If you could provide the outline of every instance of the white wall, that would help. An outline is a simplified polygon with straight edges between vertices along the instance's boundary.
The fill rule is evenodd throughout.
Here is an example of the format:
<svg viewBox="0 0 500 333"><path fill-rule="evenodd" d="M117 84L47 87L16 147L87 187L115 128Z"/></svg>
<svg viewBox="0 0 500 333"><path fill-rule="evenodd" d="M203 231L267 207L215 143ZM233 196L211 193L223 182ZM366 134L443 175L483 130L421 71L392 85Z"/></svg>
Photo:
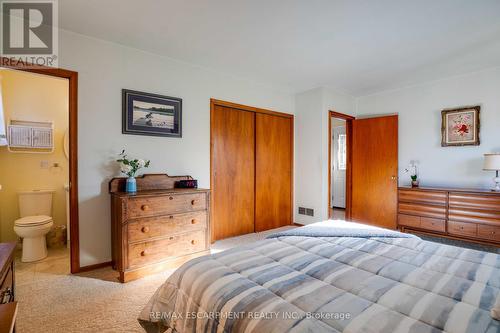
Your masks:
<svg viewBox="0 0 500 333"><path fill-rule="evenodd" d="M350 115L354 114L354 98L348 95L334 92L324 88L318 88L295 95L296 126L295 185L295 223L307 224L327 219L328 215L328 122L328 111L331 110ZM299 215L297 210L299 206L314 209L315 213L314 217Z"/></svg>
<svg viewBox="0 0 500 333"><path fill-rule="evenodd" d="M79 72L79 187L80 221L80 253L81 267L111 260L110 223L110 203L108 191L108 179L119 175L114 160L121 149L126 149L131 155L151 160L151 168L145 172L167 172L172 175L191 175L199 180L200 187L209 188L210 134L210 114L209 107L210 97L288 113L294 113L294 100L292 94L281 88L253 83L134 49L68 32L62 31L60 35L60 50L59 67ZM121 119L122 115L121 88L131 89L183 98L183 139L125 135L121 134Z"/></svg>
<svg viewBox="0 0 500 333"><path fill-rule="evenodd" d="M500 151L500 68L498 68L416 86L359 98L357 102L357 116L365 115L392 113L399 113L399 168L400 184L409 184L409 176L403 172L411 160L417 160L419 164L420 176L422 185L435 185L465 187L488 187L492 184L491 179L494 173L482 171L482 157L484 153ZM481 112L480 117L481 125L480 136L481 146L455 147L441 147L441 109L475 105L481 105Z"/></svg>

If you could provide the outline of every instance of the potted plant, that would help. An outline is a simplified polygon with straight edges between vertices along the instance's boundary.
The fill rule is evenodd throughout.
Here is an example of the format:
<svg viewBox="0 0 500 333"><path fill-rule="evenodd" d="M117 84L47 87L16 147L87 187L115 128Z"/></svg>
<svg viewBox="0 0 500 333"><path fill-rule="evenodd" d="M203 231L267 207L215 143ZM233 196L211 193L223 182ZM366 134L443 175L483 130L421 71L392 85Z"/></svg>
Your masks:
<svg viewBox="0 0 500 333"><path fill-rule="evenodd" d="M150 164L150 160L138 159L129 159L126 154L124 149L119 155L121 157L116 161L120 163L120 169L122 173L128 177L126 181L126 192L131 193L135 193L137 190L136 180L135 177L138 171L142 168L148 168Z"/></svg>
<svg viewBox="0 0 500 333"><path fill-rule="evenodd" d="M417 187L419 186L418 173L417 166L413 161L406 170L405 168L405 172L410 174L411 182L411 186L413 187Z"/></svg>
<svg viewBox="0 0 500 333"><path fill-rule="evenodd" d="M412 187L418 187L419 185L418 177L415 173L415 175L411 175L411 176L412 182L411 180Z"/></svg>

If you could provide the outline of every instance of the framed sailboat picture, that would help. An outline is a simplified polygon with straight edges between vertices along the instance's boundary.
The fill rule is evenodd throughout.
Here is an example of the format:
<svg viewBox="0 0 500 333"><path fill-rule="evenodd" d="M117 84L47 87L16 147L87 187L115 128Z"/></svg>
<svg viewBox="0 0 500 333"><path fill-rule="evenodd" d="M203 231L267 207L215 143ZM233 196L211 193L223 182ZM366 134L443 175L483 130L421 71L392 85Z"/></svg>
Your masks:
<svg viewBox="0 0 500 333"><path fill-rule="evenodd" d="M122 107L123 111L122 120L122 133L126 134L171 137L182 137L182 99L137 91L122 89Z"/></svg>

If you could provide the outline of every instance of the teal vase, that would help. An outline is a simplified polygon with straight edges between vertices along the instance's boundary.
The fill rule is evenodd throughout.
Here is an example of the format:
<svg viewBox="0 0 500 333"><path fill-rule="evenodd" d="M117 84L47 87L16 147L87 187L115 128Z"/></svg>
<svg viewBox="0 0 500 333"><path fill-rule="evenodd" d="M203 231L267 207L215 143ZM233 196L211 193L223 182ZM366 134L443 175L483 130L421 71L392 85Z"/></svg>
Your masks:
<svg viewBox="0 0 500 333"><path fill-rule="evenodd" d="M133 193L137 192L137 188L136 179L135 177L128 177L126 181L126 192L129 193Z"/></svg>

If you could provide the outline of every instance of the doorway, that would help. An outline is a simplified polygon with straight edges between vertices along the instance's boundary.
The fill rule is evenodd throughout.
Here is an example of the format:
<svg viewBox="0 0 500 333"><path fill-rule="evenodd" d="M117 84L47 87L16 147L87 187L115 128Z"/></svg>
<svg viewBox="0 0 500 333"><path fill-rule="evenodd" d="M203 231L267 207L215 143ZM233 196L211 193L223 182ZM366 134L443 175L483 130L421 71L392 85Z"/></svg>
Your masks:
<svg viewBox="0 0 500 333"><path fill-rule="evenodd" d="M398 115L383 115L356 119L351 116L346 115L330 110L328 117L329 130L328 143L328 215L330 219L342 219L344 212L346 221L350 221L369 224L392 229L396 229L397 203L398 144ZM344 202L343 189L345 189L345 212L341 206ZM343 131L344 122L345 124L345 138ZM339 128L335 130L337 124ZM335 145L340 145L336 149Z"/></svg>
<svg viewBox="0 0 500 333"><path fill-rule="evenodd" d="M79 224L78 201L77 139L78 136L77 131L77 106L78 74L77 72L56 68L37 66L30 64L17 62L11 59L2 57L1 60L3 67L11 70L54 78L66 80L67 84L66 86L67 92L67 121L68 119L67 129L63 141L63 149L67 157L68 166L66 171L68 179L66 186L64 188L65 196L67 192L67 216L69 220L69 261L70 271L73 275L85 269L80 267L79 244ZM46 163L39 163L40 167L45 167ZM59 168L56 161L54 166L52 162L52 167ZM51 166L49 161L49 169Z"/></svg>
<svg viewBox="0 0 500 333"><path fill-rule="evenodd" d="M351 164L352 122L355 118L351 116L343 114L333 111L329 111L328 120L329 131L328 148L328 215L329 219L340 220L349 220L351 215L351 185L352 181L351 174Z"/></svg>

